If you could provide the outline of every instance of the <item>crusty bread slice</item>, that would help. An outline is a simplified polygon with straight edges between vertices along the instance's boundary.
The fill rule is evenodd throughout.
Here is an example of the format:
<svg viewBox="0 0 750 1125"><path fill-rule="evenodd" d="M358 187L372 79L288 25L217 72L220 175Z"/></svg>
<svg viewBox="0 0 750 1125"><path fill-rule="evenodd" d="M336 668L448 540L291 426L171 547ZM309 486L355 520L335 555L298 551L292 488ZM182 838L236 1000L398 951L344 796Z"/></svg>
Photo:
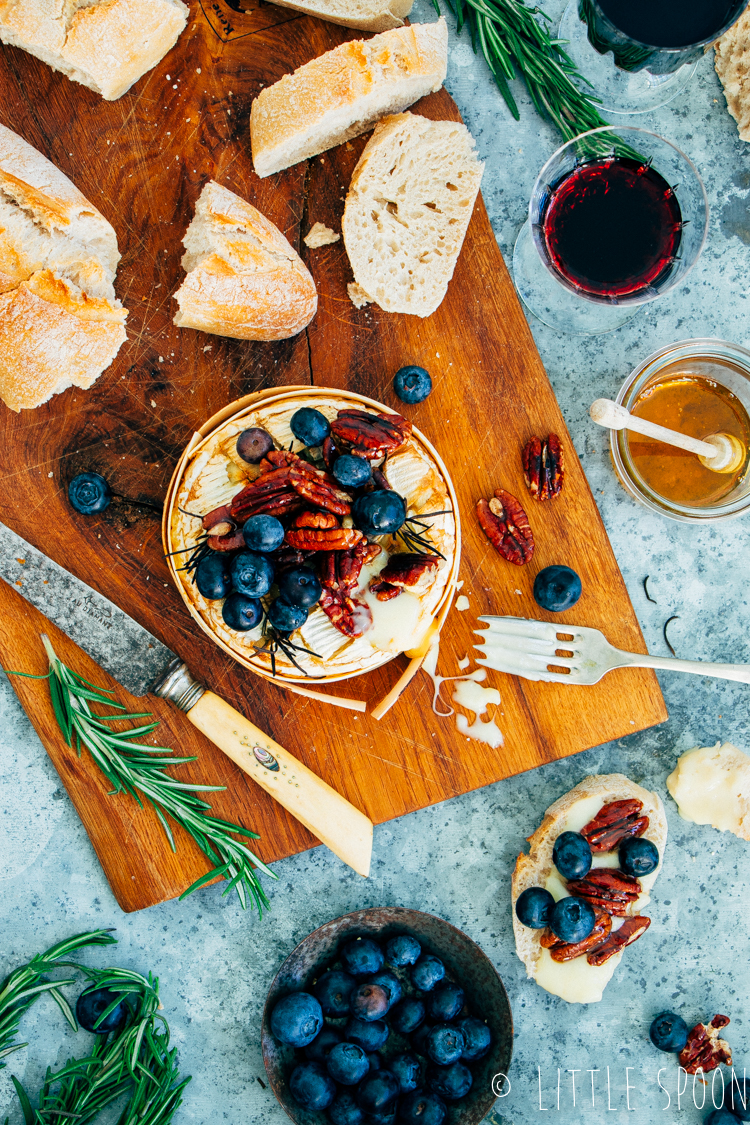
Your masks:
<svg viewBox="0 0 750 1125"><path fill-rule="evenodd" d="M127 312L115 298L113 282L119 258L116 235L110 224L60 170L14 132L0 125L0 397L14 410L33 408L71 385L86 387L109 365L126 337L124 322Z"/></svg>
<svg viewBox="0 0 750 1125"><path fill-rule="evenodd" d="M383 32L403 25L403 18L409 15L414 0L274 0L278 5L283 6L321 18L329 22L356 29Z"/></svg>
<svg viewBox="0 0 750 1125"><path fill-rule="evenodd" d="M740 18L715 44L715 67L723 88L729 112L737 123L740 139L750 142L750 8Z"/></svg>
<svg viewBox="0 0 750 1125"><path fill-rule="evenodd" d="M355 169L346 201L342 232L356 281L364 292L385 311L430 316L443 300L463 243L481 181L484 165L477 160L472 136L463 124L447 121L432 121L409 112L385 118L376 128Z"/></svg>
<svg viewBox="0 0 750 1125"><path fill-rule="evenodd" d="M302 331L312 319L317 309L317 292L312 276L283 234L252 205L214 181L209 181L197 201L195 215L183 240L186 252L181 262L188 275L174 296L180 306L174 324L233 338L267 341L285 339Z"/></svg>
<svg viewBox="0 0 750 1125"><path fill-rule="evenodd" d="M64 3L51 3L47 0L0 0L0 41L26 50L57 70L98 93L107 100L118 99L148 70L155 66L174 45L186 25L189 8L180 0L68 0Z"/></svg>
<svg viewBox="0 0 750 1125"><path fill-rule="evenodd" d="M557 901L568 893L554 867L552 857L555 840L563 831L580 831L606 803L635 798L643 802L643 813L649 817L649 825L644 835L659 849L660 863L655 872L640 879L644 893L629 908L629 915L641 914L649 899L648 893L660 872L668 830L663 802L656 792L650 792L621 774L588 776L549 807L539 827L529 839L530 851L519 855L512 878L511 892L513 911L513 923L517 954L526 966L527 976L536 979L544 988L570 1002L589 1003L599 1001L622 956L617 954L600 967L589 966L584 956L565 963L554 963L540 942L542 931L523 926L515 914L515 904L520 894L529 887L547 887ZM619 866L616 853L594 856L595 866Z"/></svg>
<svg viewBox="0 0 750 1125"><path fill-rule="evenodd" d="M340 144L367 131L385 114L400 112L423 96L440 88L446 75L448 34L445 18L440 18L435 24L416 24L385 32L366 41L360 40L345 43L314 60L262 91L252 104L250 126L253 159L257 175L265 177Z"/></svg>

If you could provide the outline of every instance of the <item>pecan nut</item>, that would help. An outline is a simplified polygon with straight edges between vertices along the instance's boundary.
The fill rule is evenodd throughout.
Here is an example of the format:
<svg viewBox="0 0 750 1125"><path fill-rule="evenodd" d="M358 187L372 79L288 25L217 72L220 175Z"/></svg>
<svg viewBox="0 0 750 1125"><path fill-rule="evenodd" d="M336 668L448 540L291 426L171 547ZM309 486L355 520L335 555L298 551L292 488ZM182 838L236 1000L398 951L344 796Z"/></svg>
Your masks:
<svg viewBox="0 0 750 1125"><path fill-rule="evenodd" d="M534 436L527 442L522 455L523 470L526 484L534 499L542 501L557 497L562 490L564 477L562 446L559 437L554 434L550 434L544 439Z"/></svg>
<svg viewBox="0 0 750 1125"><path fill-rule="evenodd" d="M532 558L534 550L534 538L525 512L516 498L504 490L496 489L493 499L488 502L482 498L477 504L477 515L480 525L492 544L505 559L517 565L524 565Z"/></svg>
<svg viewBox="0 0 750 1125"><path fill-rule="evenodd" d="M364 538L362 533L356 529L336 527L332 528L318 528L303 527L287 530L284 543L297 550L320 551L344 551L353 548Z"/></svg>
<svg viewBox="0 0 750 1125"><path fill-rule="evenodd" d="M626 917L629 912L629 907L638 897L641 891L640 883L636 878L621 871L605 868L591 869L584 879L567 881L567 888L570 894L586 899L594 906L604 910L608 913L617 916Z"/></svg>
<svg viewBox="0 0 750 1125"><path fill-rule="evenodd" d="M220 524L233 522L229 505L222 505L212 510L202 517L202 526L204 530L210 531Z"/></svg>
<svg viewBox="0 0 750 1125"><path fill-rule="evenodd" d="M412 425L406 418L397 414L376 414L354 409L339 410L337 418L331 425L331 435L337 449L358 455L370 460L376 460L388 453L396 450L405 444L412 431Z"/></svg>
<svg viewBox="0 0 750 1125"><path fill-rule="evenodd" d="M375 594L379 601L388 601L398 597L403 591L403 587L392 585L386 582L373 579L370 584L369 590Z"/></svg>
<svg viewBox="0 0 750 1125"><path fill-rule="evenodd" d="M314 511L306 510L295 517L294 524L295 528L327 529L336 528L340 526L338 519L333 513L325 511Z"/></svg>
<svg viewBox="0 0 750 1125"><path fill-rule="evenodd" d="M689 1033L686 1045L679 1057L680 1064L688 1074L696 1074L700 1069L703 1073L716 1069L721 1063L732 1066L731 1048L727 1042L719 1037L719 1032L730 1023L730 1018L723 1015L715 1015L709 1024L698 1023Z"/></svg>
<svg viewBox="0 0 750 1125"><path fill-rule="evenodd" d="M241 529L235 530L223 535L210 535L206 541L210 549L221 552L234 550L244 548L245 544L244 536Z"/></svg>
<svg viewBox="0 0 750 1125"><path fill-rule="evenodd" d="M369 543L365 540L360 542L353 549L345 551L337 551L326 554L323 559L320 574L321 583L324 588L334 591L342 590L351 591L356 587L362 568L379 555L382 549L379 545Z"/></svg>
<svg viewBox="0 0 750 1125"><path fill-rule="evenodd" d="M372 623L372 614L369 606L355 599L344 589L335 589L324 588L320 598L319 605L336 629L348 637L353 638L361 636Z"/></svg>
<svg viewBox="0 0 750 1125"><path fill-rule="evenodd" d="M595 925L590 935L585 939L577 943L566 943L561 941L549 930L545 931L541 939L542 946L548 949L553 960L561 963L571 960L589 953L603 944L608 938L612 929L612 917L604 911L597 909Z"/></svg>
<svg viewBox="0 0 750 1125"><path fill-rule="evenodd" d="M636 916L625 919L619 929L612 932L607 939L587 956L588 963L593 966L601 965L642 936L651 924L651 919L645 916Z"/></svg>
<svg viewBox="0 0 750 1125"><path fill-rule="evenodd" d="M644 804L636 798L606 803L596 816L581 829L581 833L586 839L594 853L614 851L625 838L642 836L649 824L649 817L639 815Z"/></svg>
<svg viewBox="0 0 750 1125"><path fill-rule="evenodd" d="M298 495L318 507L342 516L349 515L351 511L351 498L349 494L327 480L325 474L313 470L311 474L291 467L288 471L290 485Z"/></svg>
<svg viewBox="0 0 750 1125"><path fill-rule="evenodd" d="M373 582L404 588L422 590L431 583L433 576L433 571L439 567L439 559L434 555L406 552L393 554L386 565Z"/></svg>

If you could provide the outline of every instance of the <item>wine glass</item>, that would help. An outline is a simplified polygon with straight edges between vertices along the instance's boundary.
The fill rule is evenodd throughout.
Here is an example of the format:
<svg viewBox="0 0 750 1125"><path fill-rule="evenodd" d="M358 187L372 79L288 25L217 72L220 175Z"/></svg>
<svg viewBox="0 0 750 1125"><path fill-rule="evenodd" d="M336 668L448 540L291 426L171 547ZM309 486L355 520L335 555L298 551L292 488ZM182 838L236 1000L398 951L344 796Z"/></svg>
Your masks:
<svg viewBox="0 0 750 1125"><path fill-rule="evenodd" d="M590 85L592 98L600 100L602 112L636 114L650 111L671 101L690 81L698 62L710 45L739 19L750 0L569 0L561 21L559 37L567 43L566 49L579 71Z"/></svg>
<svg viewBox="0 0 750 1125"><path fill-rule="evenodd" d="M644 303L654 300L682 282L699 257L707 235L709 212L705 189L695 166L679 148L656 134L638 128L606 126L584 133L560 147L542 168L532 190L528 219L517 238L512 261L516 290L532 313L547 325L569 334L594 335L614 330L632 318Z"/></svg>

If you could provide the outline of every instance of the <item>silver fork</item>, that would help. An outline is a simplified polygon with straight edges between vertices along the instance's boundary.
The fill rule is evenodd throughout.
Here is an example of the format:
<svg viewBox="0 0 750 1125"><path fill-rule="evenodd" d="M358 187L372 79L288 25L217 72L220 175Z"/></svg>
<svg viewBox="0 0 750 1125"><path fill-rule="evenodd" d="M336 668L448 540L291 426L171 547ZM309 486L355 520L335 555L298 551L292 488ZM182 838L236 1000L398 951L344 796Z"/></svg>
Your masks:
<svg viewBox="0 0 750 1125"><path fill-rule="evenodd" d="M477 663L499 671L536 681L589 685L597 683L608 671L623 667L639 667L687 672L750 684L750 666L699 662L627 652L616 648L609 643L602 632L596 629L508 616L487 616L478 618L489 627L474 634L482 638L482 643L473 647L483 654ZM548 665L570 669L566 673L548 671ZM557 655L561 651L572 655Z"/></svg>

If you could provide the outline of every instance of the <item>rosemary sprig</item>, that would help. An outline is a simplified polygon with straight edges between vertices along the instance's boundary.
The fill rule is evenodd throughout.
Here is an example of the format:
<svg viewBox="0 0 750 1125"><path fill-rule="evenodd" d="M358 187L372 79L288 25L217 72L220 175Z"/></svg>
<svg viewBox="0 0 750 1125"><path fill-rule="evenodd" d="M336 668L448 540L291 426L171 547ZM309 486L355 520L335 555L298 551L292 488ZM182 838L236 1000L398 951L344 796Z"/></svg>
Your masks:
<svg viewBox="0 0 750 1125"><path fill-rule="evenodd" d="M243 910L249 905L257 909L260 917L269 903L256 871L262 872L274 880L278 877L235 835L253 840L259 838L258 833L211 815L211 806L196 796L197 792L222 791L224 786L187 784L174 778L162 768L196 760L194 756L176 757L171 749L132 741L150 735L160 724L156 721L122 730L112 730L109 724L150 718L149 713L127 714L124 706L114 700L110 689L98 688L70 669L57 657L47 637L42 638L50 663L50 670L44 678L48 679L55 716L68 745L76 749L80 758L83 744L112 785L112 794L127 792L143 807L143 799L153 807L174 852L177 848L167 816L185 830L215 866L183 892L181 899L220 875L228 881L224 894L236 889ZM91 703L114 707L114 712L99 715L92 710ZM9 675L28 675L11 671Z"/></svg>
<svg viewBox="0 0 750 1125"><path fill-rule="evenodd" d="M465 24L469 30L475 51L481 50L499 89L514 118L520 120L518 107L508 84L518 72L525 82L534 105L538 112L552 121L567 141L581 133L607 124L596 108L597 98L580 87L586 83L563 48L563 41L550 36L548 16L536 6L530 7L522 0L446 0L456 17L458 33ZM440 0L433 0L436 9L440 12Z"/></svg>

